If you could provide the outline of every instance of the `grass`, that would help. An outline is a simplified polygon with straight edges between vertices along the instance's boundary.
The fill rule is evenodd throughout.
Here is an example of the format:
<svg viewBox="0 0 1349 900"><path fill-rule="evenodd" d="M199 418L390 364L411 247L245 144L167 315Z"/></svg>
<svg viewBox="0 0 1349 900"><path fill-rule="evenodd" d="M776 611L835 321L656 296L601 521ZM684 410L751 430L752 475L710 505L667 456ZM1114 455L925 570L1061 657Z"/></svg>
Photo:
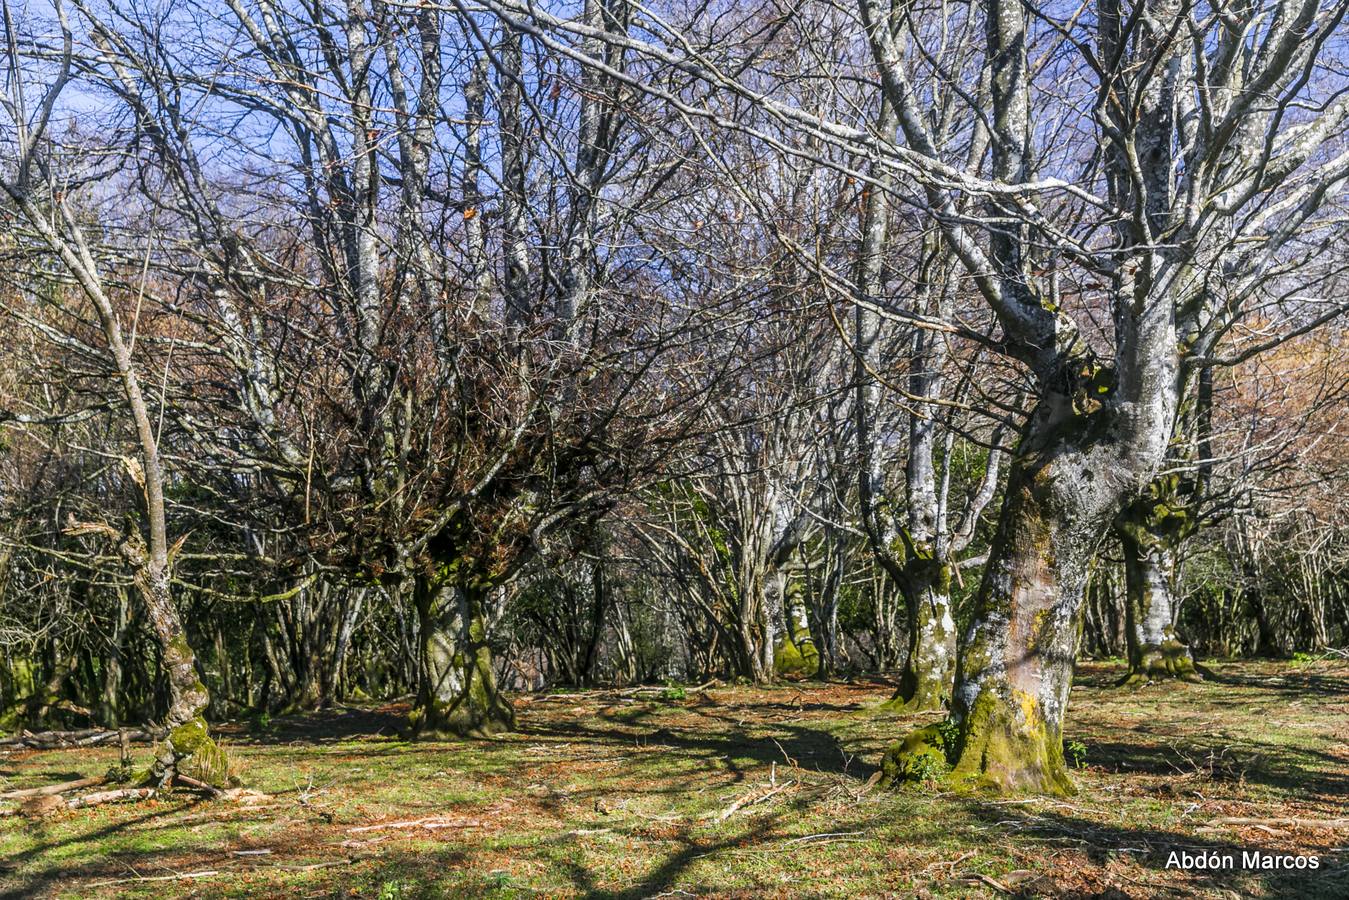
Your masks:
<svg viewBox="0 0 1349 900"><path fill-rule="evenodd" d="M1210 664L1218 678L1203 684L1114 689L1118 665L1083 664L1074 689L1068 738L1086 746L1078 796L1063 800L958 796L933 787L890 792L868 786L887 742L936 717L883 714L870 709L892 690L884 681L724 689L639 700L585 695L516 698L523 732L490 741L410 744L395 736L406 710L391 706L275 719L264 732L220 727L249 787L268 795L252 802L203 802L185 794L34 819L0 818L0 897L66 896L323 897L863 897L1349 897L1349 839L1344 828L1210 825L1218 817L1329 819L1344 815L1349 791L1349 667L1326 661L1294 664ZM0 791L102 772L116 762L116 750L16 752L0 756ZM1322 862L1315 873L1256 871L1186 872L1165 868L1170 851L1314 853Z"/></svg>

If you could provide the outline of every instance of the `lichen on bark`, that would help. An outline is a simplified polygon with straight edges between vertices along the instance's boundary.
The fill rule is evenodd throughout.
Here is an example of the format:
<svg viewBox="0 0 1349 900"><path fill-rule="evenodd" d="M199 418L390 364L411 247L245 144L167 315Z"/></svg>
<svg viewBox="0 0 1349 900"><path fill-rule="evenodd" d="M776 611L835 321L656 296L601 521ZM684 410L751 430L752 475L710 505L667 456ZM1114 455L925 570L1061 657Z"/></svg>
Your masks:
<svg viewBox="0 0 1349 900"><path fill-rule="evenodd" d="M880 707L888 711L913 712L943 709L949 705L956 663L956 632L951 595L951 566L948 561L936 559L928 547L919 547L918 552L912 553L903 568L901 586L908 609L909 631L908 651L896 693Z"/></svg>
<svg viewBox="0 0 1349 900"><path fill-rule="evenodd" d="M421 684L417 707L410 717L409 730L413 737L486 737L515 730L518 725L512 704L498 690L488 641L484 605L485 587L457 585L444 577L418 576L414 591L419 616Z"/></svg>
<svg viewBox="0 0 1349 900"><path fill-rule="evenodd" d="M1125 563L1126 601L1125 629L1129 668L1120 684L1133 685L1150 682L1203 681L1189 649L1179 638L1174 627L1176 611L1173 586L1178 548L1196 527L1194 516L1183 500L1187 487L1176 474L1155 478L1144 493L1126 507L1116 519L1114 528L1122 549Z"/></svg>

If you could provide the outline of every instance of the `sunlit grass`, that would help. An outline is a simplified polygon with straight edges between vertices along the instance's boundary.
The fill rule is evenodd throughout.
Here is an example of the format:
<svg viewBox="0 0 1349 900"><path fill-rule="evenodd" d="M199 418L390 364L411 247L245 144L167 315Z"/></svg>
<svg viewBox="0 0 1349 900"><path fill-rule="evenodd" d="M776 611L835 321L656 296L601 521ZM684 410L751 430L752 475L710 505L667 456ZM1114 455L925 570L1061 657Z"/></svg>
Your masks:
<svg viewBox="0 0 1349 900"><path fill-rule="evenodd" d="M587 694L551 699L519 698L522 733L484 742L411 744L396 737L402 709L352 710L276 720L265 731L221 727L250 788L269 795L256 805L200 801L187 795L28 820L0 818L0 891L6 896L353 896L357 897L566 896L1003 896L1146 897L1173 890L1187 896L1349 897L1342 829L1209 826L1219 817L1327 819L1342 815L1349 792L1349 670L1324 662L1293 666L1250 664L1217 667L1227 681L1125 690L1110 687L1117 666L1083 666L1074 694L1068 737L1087 746L1078 795L1067 800L962 797L935 787L886 793L869 785L887 743L934 716L895 716L870 710L890 692L882 682L719 689L674 701ZM1176 846L1253 848L1320 854L1323 867L1313 875L1166 871L1167 852ZM118 760L115 749L0 755L0 788L11 789L104 771ZM212 872L184 880L137 880Z"/></svg>

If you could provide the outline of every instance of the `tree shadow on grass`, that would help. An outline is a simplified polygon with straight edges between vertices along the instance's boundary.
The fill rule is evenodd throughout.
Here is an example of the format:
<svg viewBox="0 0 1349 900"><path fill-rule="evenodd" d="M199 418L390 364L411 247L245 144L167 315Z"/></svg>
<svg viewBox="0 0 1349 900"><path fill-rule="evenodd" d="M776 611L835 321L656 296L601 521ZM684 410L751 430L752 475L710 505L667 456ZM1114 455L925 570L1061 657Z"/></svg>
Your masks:
<svg viewBox="0 0 1349 900"><path fill-rule="evenodd" d="M1322 697L1349 696L1349 672L1334 674L1299 669L1296 665L1286 665L1281 667L1278 675L1255 675L1242 670L1225 672L1210 669L1205 672L1207 680L1221 685L1252 688L1273 692L1291 699L1304 699L1311 695L1318 695Z"/></svg>
<svg viewBox="0 0 1349 900"><path fill-rule="evenodd" d="M1235 867L1208 870L1198 869L1186 871L1187 889L1233 890L1242 896L1253 896L1258 885L1259 896L1284 900L1331 900L1349 896L1349 868L1313 849L1301 850L1252 842L1203 837L1160 828L1115 826L1047 809L1028 810L970 801L970 814L1002 832L1017 832L1018 842L1081 850L1097 865L1104 866L1124 856L1146 869L1166 872L1172 852L1230 857ZM1284 856L1306 853L1320 857L1320 868L1314 871L1288 871L1243 868L1243 852Z"/></svg>
<svg viewBox="0 0 1349 900"><path fill-rule="evenodd" d="M595 873L573 857L557 860L576 889L591 900L637 900L650 897L664 891L673 891L681 876L699 859L723 851L761 843L778 823L779 815L758 819L753 825L737 834L716 839L698 840L686 834L680 837L681 848L669 856L636 884L617 890L599 888ZM684 884L679 890L687 895L702 896L712 893L725 893L727 885L701 884Z"/></svg>
<svg viewBox="0 0 1349 900"><path fill-rule="evenodd" d="M218 733L231 743L249 746L297 742L316 745L335 743L352 739L375 740L398 740L408 724L407 710L396 706L373 709L346 707L285 715L272 718L265 730L254 730L241 723L224 723L216 728Z"/></svg>
<svg viewBox="0 0 1349 900"><path fill-rule="evenodd" d="M876 765L846 753L840 740L830 732L796 724L778 723L759 729L776 733L764 736L752 735L731 725L727 731L695 730L664 725L656 728L634 726L627 722L613 722L610 727L596 728L582 722L553 721L534 723L530 733L537 736L576 741L658 745L669 747L687 757L723 763L741 780L750 769L779 765L796 765L809 770L832 773L865 780L879 769Z"/></svg>
<svg viewBox="0 0 1349 900"><path fill-rule="evenodd" d="M1283 744L1247 740L1227 741L1211 738L1169 739L1149 733L1147 739L1137 742L1090 742L1088 752L1091 764L1120 775L1141 774L1172 777L1197 776L1203 780L1260 785L1294 796L1322 795L1349 796L1349 762L1327 752Z"/></svg>
<svg viewBox="0 0 1349 900"><path fill-rule="evenodd" d="M69 887L75 879L103 876L111 878L126 874L123 869L114 870L109 867L122 856L141 856L141 854L120 854L72 866L50 866L24 874L25 864L39 864L53 852L67 846L96 842L148 822L165 819L167 813L161 808L148 810L137 816L117 820L90 831L79 831L63 839L44 841L35 848L0 859L0 900L20 900L44 895L62 886ZM39 840L48 827L42 820L27 822L25 826L39 833ZM195 807L202 800L196 800L173 812L181 812ZM76 816L89 813L77 811Z"/></svg>

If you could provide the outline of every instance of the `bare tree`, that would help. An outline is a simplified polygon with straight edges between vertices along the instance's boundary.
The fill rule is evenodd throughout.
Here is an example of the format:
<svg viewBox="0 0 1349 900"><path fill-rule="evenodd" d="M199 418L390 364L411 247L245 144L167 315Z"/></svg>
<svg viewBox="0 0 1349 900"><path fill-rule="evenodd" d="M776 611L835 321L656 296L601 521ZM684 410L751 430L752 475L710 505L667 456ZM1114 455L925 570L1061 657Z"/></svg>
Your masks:
<svg viewBox="0 0 1349 900"><path fill-rule="evenodd" d="M60 162L48 156L47 131L52 115L72 75L73 38L63 5L55 4L63 46L55 74L34 110L29 107L24 93L28 81L8 3L3 6L8 54L10 92L3 105L13 128L7 171L0 179L0 185L25 223L62 266L95 311L108 355L112 358L134 428L139 451L137 457L125 456L122 461L143 495L144 529L132 520L121 533L104 522L70 523L71 533L103 533L116 542L123 559L134 573L134 581L157 637L170 699L165 721L169 734L149 776L157 784L164 785L187 757L217 753L202 715L210 698L195 669L195 659L171 589L174 556L181 542L171 545L165 510L165 479L157 432L123 328L121 315L108 289L80 222L60 184L67 175L54 169Z"/></svg>

